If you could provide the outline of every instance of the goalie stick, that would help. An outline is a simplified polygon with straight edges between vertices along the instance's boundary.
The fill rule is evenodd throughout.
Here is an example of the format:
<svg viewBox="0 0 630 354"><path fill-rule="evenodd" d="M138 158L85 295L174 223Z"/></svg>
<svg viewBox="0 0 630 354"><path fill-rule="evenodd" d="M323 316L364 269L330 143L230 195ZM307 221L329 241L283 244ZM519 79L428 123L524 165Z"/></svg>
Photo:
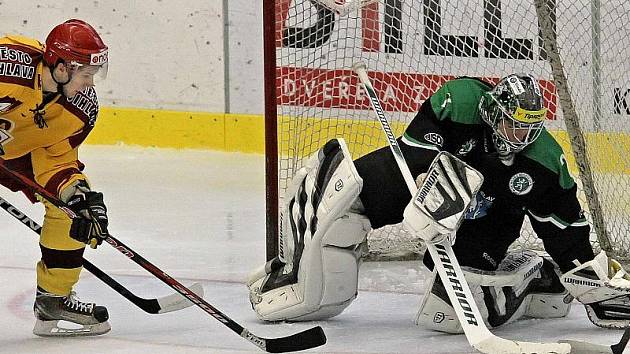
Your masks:
<svg viewBox="0 0 630 354"><path fill-rule="evenodd" d="M622 354L627 345L630 340L630 327L627 327L624 332L622 338L619 343L611 346L611 351L612 349L613 354Z"/></svg>
<svg viewBox="0 0 630 354"><path fill-rule="evenodd" d="M578 341L568 341L564 343L551 343L529 342L511 340L499 337L490 332L485 324L451 246L449 238L445 237L438 243L425 242L427 247L442 281L445 285L446 291L464 331L466 337L470 345L480 352L492 354L502 353L511 354L552 353L556 354L565 353L615 353L614 348ZM376 93L367 74L367 67L365 63L360 62L353 64L353 69L363 84L368 95L372 108L376 114L398 167L412 196L416 195L417 189L414 180L395 137ZM434 162L429 170L440 164ZM450 162L457 161L452 157ZM427 178L423 187L427 184Z"/></svg>
<svg viewBox="0 0 630 354"><path fill-rule="evenodd" d="M267 352L276 353L304 350L326 344L326 337L321 327L317 326L286 337L270 338L259 337L240 325L185 286L150 262L116 238L110 235L105 240L106 242L167 285L192 302L204 311L242 337ZM49 202L63 211L71 218L78 217L67 205L56 196L30 179L10 169L0 159L0 170L4 171L15 180L20 182Z"/></svg>
<svg viewBox="0 0 630 354"><path fill-rule="evenodd" d="M619 343L612 345L608 347L589 343L572 341L571 340L561 341L562 342L569 343L572 347L571 353L575 353L604 354L623 354L625 347L626 349L627 344L630 339L630 327L626 327L623 335ZM579 351L574 351L573 348L579 348Z"/></svg>
<svg viewBox="0 0 630 354"><path fill-rule="evenodd" d="M152 314L161 314L180 310L191 306L194 304L177 293L158 298L147 299L139 297L126 288L96 266L83 258L83 267L95 276L131 302L146 312ZM0 206L8 213L37 234L41 234L42 227L2 197L0 197ZM188 287L201 297L203 297L203 286L199 283L195 283Z"/></svg>

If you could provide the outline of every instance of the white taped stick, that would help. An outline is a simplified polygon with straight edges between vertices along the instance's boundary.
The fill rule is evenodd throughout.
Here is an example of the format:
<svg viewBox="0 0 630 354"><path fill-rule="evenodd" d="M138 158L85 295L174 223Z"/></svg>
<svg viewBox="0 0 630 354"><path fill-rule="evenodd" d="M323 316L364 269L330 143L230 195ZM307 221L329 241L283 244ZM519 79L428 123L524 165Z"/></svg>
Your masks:
<svg viewBox="0 0 630 354"><path fill-rule="evenodd" d="M353 65L353 69L363 84L370 100L372 108L376 114L386 136L391 150L394 156L396 162L400 170L410 192L413 195L417 189L414 179L405 160L402 152L394 134L388 122L387 118L374 89L368 76L366 63L362 62L358 62Z"/></svg>

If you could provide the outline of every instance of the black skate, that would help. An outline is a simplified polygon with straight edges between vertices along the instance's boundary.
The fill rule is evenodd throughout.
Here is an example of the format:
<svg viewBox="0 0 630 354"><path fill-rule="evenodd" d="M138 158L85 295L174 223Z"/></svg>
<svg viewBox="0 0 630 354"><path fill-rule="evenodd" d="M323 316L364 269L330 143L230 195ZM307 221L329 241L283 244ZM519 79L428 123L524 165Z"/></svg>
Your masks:
<svg viewBox="0 0 630 354"><path fill-rule="evenodd" d="M39 336L87 336L104 334L110 331L111 327L107 320L109 316L106 308L102 306L97 306L92 303L85 303L80 301L73 291L67 296L62 296L49 293L38 287L34 307L34 312L36 317L36 321L33 333ZM60 326L60 322L65 322L69 325Z"/></svg>

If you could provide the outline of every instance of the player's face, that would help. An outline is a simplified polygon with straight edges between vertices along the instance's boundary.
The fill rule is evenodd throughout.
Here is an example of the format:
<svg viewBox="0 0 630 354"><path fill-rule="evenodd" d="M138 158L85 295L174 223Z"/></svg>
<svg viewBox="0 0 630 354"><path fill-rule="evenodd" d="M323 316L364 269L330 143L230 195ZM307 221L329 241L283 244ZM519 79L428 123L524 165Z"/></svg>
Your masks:
<svg viewBox="0 0 630 354"><path fill-rule="evenodd" d="M86 88L94 86L94 82L95 76L99 71L100 67L96 66L85 65L69 69L71 79L68 83L64 85L64 93L66 97L71 98L78 93L86 89Z"/></svg>
<svg viewBox="0 0 630 354"><path fill-rule="evenodd" d="M512 120L502 119L498 124L497 129L498 133L504 138L508 141L515 144L524 143L530 131L530 128L520 127L515 127Z"/></svg>

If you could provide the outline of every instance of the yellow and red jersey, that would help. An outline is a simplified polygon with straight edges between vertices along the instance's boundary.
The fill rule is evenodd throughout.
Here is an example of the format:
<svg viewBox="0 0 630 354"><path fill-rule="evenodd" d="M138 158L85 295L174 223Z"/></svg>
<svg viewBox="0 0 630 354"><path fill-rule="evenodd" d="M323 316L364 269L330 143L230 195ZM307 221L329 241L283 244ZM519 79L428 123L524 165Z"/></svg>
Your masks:
<svg viewBox="0 0 630 354"><path fill-rule="evenodd" d="M88 88L70 99L58 94L47 103L43 103L42 78L44 46L36 40L20 36L8 36L0 39L0 143L3 153L0 157L7 166L31 178L51 192L57 195L69 184L79 179L87 179L81 172L83 165L78 159L78 147L85 139L93 127L98 113L98 101L94 88ZM9 176L0 176L0 183L13 191L24 190L23 186L14 182Z"/></svg>

